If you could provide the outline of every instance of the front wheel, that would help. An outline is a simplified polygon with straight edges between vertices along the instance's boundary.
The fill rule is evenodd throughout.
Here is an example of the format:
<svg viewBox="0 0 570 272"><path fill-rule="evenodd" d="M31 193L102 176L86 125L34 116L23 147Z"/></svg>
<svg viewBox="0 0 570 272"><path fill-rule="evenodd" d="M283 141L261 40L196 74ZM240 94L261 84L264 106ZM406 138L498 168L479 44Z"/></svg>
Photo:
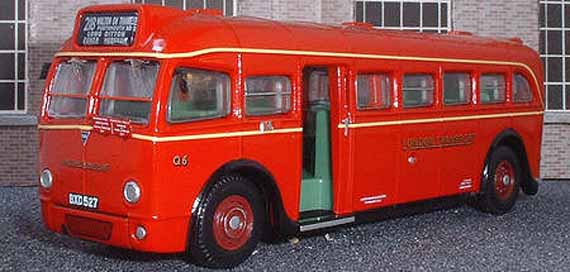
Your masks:
<svg viewBox="0 0 570 272"><path fill-rule="evenodd" d="M224 268L233 267L239 264L249 257L256 247L262 235L264 216L263 202L258 189L246 179L237 175L223 176L214 184L202 200L197 211L196 221L192 230L189 247L189 253L192 260L199 265L215 268Z"/></svg>
<svg viewBox="0 0 570 272"><path fill-rule="evenodd" d="M507 213L513 208L519 193L520 188L521 172L520 165L517 157L511 149L505 146L501 146L492 152L487 168L484 175L478 201L479 206L483 211L499 215Z"/></svg>

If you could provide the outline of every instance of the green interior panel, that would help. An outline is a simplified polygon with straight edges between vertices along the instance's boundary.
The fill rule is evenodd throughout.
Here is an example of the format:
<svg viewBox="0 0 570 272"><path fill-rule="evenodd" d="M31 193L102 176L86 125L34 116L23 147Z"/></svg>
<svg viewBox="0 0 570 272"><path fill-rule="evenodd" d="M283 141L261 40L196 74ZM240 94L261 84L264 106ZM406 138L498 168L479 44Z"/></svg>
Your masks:
<svg viewBox="0 0 570 272"><path fill-rule="evenodd" d="M305 112L303 149L303 174L300 207L300 212L315 210L332 210L332 187L330 151L330 106L327 102L323 101L309 107Z"/></svg>

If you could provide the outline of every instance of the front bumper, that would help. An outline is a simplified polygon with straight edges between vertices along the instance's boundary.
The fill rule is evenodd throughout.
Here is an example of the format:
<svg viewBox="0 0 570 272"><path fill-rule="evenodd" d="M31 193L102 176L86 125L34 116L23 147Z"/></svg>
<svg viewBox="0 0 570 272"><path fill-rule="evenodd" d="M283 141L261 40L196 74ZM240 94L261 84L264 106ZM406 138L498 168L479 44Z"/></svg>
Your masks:
<svg viewBox="0 0 570 272"><path fill-rule="evenodd" d="M153 216L149 218L143 218L125 217L103 214L91 211L74 209L53 204L50 200L41 199L42 217L47 228L53 231L65 234L82 239L93 241L113 246L147 252L164 253L174 253L186 251L187 240L189 227L189 217L184 217L161 219L157 216ZM137 226L143 226L147 231L147 236L141 240L136 239L134 235Z"/></svg>

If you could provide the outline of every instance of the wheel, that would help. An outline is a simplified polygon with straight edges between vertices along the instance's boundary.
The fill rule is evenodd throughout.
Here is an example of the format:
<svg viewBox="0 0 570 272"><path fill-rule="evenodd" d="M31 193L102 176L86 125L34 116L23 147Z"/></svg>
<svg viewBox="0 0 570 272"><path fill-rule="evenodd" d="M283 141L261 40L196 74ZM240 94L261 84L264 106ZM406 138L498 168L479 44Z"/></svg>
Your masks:
<svg viewBox="0 0 570 272"><path fill-rule="evenodd" d="M483 211L499 215L509 212L513 207L519 194L521 177L521 169L516 155L510 148L502 146L493 151L491 155L486 173L483 178L481 189L478 200L478 205Z"/></svg>
<svg viewBox="0 0 570 272"><path fill-rule="evenodd" d="M189 255L192 261L199 265L214 268L226 268L233 267L241 263L249 257L256 247L263 234L264 211L262 198L255 185L239 175L222 176L210 189L200 203L191 233L189 245Z"/></svg>

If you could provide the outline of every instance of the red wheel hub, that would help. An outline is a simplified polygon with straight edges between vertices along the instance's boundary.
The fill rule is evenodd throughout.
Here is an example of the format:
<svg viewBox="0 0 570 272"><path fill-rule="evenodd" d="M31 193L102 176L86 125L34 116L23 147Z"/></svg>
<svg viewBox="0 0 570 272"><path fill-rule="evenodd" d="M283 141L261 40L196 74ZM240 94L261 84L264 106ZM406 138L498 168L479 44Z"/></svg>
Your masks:
<svg viewBox="0 0 570 272"><path fill-rule="evenodd" d="M504 160L499 162L495 170L494 183L495 181L495 190L499 199L503 200L507 200L512 194L514 190L515 180L515 175L514 168L509 161Z"/></svg>
<svg viewBox="0 0 570 272"><path fill-rule="evenodd" d="M238 195L231 195L223 200L217 207L214 214L213 227L213 231L216 242L222 248L226 250L235 250L245 245L250 238L253 230L254 222L254 216L251 206L246 198Z"/></svg>

